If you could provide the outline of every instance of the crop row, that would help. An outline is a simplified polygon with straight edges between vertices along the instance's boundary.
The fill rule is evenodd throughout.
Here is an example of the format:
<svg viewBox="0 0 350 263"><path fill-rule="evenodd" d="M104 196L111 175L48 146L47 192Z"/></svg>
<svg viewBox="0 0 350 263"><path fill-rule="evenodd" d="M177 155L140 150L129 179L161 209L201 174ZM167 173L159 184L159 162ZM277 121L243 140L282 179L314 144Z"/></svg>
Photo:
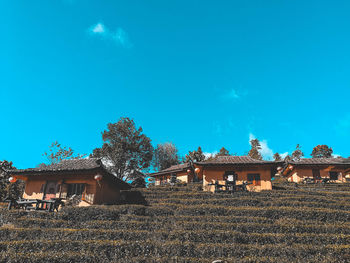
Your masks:
<svg viewBox="0 0 350 263"><path fill-rule="evenodd" d="M110 260L114 260L133 257L137 257L141 255L156 257L161 257L165 255L168 257L175 257L220 258L244 258L253 255L257 257L262 256L279 257L293 261L297 259L302 260L307 263L309 259L329 260L329 262L347 262L350 258L350 245L344 245L325 244L317 246L315 245L281 243L264 245L260 244L228 244L196 243L176 241L160 241L146 240L141 242L133 241L133 242L113 240L81 240L77 241L63 240L52 241L46 240L37 240L31 241L16 241L0 242L0 251L6 251L11 254L17 251L22 253L35 251L60 253L63 252L71 252L90 253L103 256L107 256Z"/></svg>
<svg viewBox="0 0 350 263"><path fill-rule="evenodd" d="M248 200L255 200L259 202L272 201L280 202L283 201L287 201L310 202L319 202L330 203L349 202L350 198L337 198L326 196L319 196L299 195L275 196L270 198L266 198L266 196L258 196L254 197L250 196L246 196L226 195L218 195L214 194L209 198L200 199L202 198L196 198L192 196L185 195L181 195L171 196L167 198L146 197L146 200L150 202L157 201L167 200L174 201L178 200L199 201L217 201L224 200L222 201L229 200L235 201Z"/></svg>
<svg viewBox="0 0 350 263"><path fill-rule="evenodd" d="M214 220L198 221L195 218L181 221L180 219L174 220L173 218L163 219L165 221L152 222L151 220L145 221L136 221L132 220L126 221L95 221L85 222L81 224L69 221L59 220L18 220L14 223L16 224L8 225L23 228L35 228L40 227L44 229L57 228L72 228L102 230L107 229L109 230L114 229L123 230L121 229L136 230L145 230L149 231L162 230L204 230L209 231L218 230L229 231L233 230L245 233L310 233L345 234L350 234L350 224L322 224L314 221L314 223L307 223L295 221L281 220L274 222L250 222L244 218L232 220L237 222L219 222Z"/></svg>
<svg viewBox="0 0 350 263"><path fill-rule="evenodd" d="M30 218L25 216L6 222L14 225L18 227L51 227L55 228L60 227L75 228L73 227L88 228L117 228L130 222L142 224L165 224L169 223L178 225L184 222L195 222L204 224L213 222L222 223L253 223L253 222L262 224L265 223L274 223L277 221L272 219L263 217L237 216L178 216L174 217L164 216L156 216L152 217L148 216L138 216L130 214L120 215L119 220L101 220L79 221L56 219ZM316 221L311 221L310 224L320 224ZM293 220L294 224L297 220Z"/></svg>
<svg viewBox="0 0 350 263"><path fill-rule="evenodd" d="M52 251L50 252L17 253L12 254L4 252L0 252L0 262L23 263L23 262L40 263L59 263L66 262L85 263L108 262L114 261L110 253L102 253L94 254L90 253L68 252L64 251L58 252ZM155 263L153 262L162 263L210 263L216 259L200 258L188 258L173 256L175 257L160 257L144 256L140 255L136 257L124 258L118 258L117 261L119 263ZM249 262L254 258L254 262L259 263L271 262L271 260L267 261L266 262L267 258L259 258L251 257L248 259L244 259L237 261L234 259L225 259L225 262L236 262L240 263Z"/></svg>
<svg viewBox="0 0 350 263"><path fill-rule="evenodd" d="M247 192L249 193L241 192L237 192L233 194L215 193L215 194L208 192L177 192L173 193L168 191L160 192L143 192L142 195L145 198L160 198L158 199L167 198L182 197L186 198L205 199L210 199L214 197L216 198L239 197L247 197L261 199L274 199L282 197L292 197L299 196L321 198L319 197L335 198L339 199L340 198L350 198L350 192L339 192L313 191L298 190L294 191L263 191L258 193L254 192Z"/></svg>
<svg viewBox="0 0 350 263"><path fill-rule="evenodd" d="M350 203L345 201L338 202L330 201L326 202L306 201L301 202L292 200L293 201L285 200L266 200L244 199L231 199L227 198L225 199L209 199L205 200L185 199L172 199L160 200L158 199L148 200L148 204L153 205L163 204L164 205L170 204L195 205L205 204L212 205L223 205L227 207L244 206L267 207L275 206L296 207L303 207L326 208L350 211Z"/></svg>
<svg viewBox="0 0 350 263"><path fill-rule="evenodd" d="M4 252L0 252L0 262L23 263L21 262L42 263L48 262L51 263L72 262L81 263L110 262L115 262L109 253L99 253L99 254L72 252L60 252L58 253L53 251L51 252L16 253L12 254ZM226 263L234 262L235 263L278 263L282 263L301 262L297 259L266 256L257 256L253 254L242 258L233 257L235 258L223 258L225 257L217 258L194 258L173 256L171 257L164 256L158 257L153 257L152 255L144 256L140 255L136 257L124 258L118 258L116 262L121 263L197 263L199 262L204 263L211 263L215 260L221 259ZM309 258L308 263L329 263L332 255L319 257L315 260ZM347 262L338 258L339 262Z"/></svg>
<svg viewBox="0 0 350 263"><path fill-rule="evenodd" d="M106 206L96 207L96 206L76 208L66 208L57 213L34 213L23 211L3 211L0 215L0 224L3 223L13 222L17 218L25 216L29 218L56 219L61 219L75 222L79 221L82 222L92 220L118 220L121 215L127 214L141 216L177 216L181 215L186 216L251 216L266 217L274 220L287 217L302 220L316 220L324 222L342 221L346 222L350 220L350 211L325 208L301 207L272 206L268 207L242 206L230 207L219 205L208 205L204 204L200 205L164 204L158 204L153 206L132 205Z"/></svg>
<svg viewBox="0 0 350 263"><path fill-rule="evenodd" d="M231 207L215 205L185 205L177 204L167 205L157 204L160 206L152 206L154 213L159 209L168 209L176 215L219 215L223 216L230 215L238 215L261 216L277 219L283 217L288 217L300 219L317 219L322 221L337 220L346 221L350 219L350 212L348 211L324 208L302 207L291 207L279 206L263 207L243 206Z"/></svg>
<svg viewBox="0 0 350 263"><path fill-rule="evenodd" d="M38 228L34 229L14 228L0 228L0 241L37 240L68 240L72 241L81 240L113 240L136 241L140 242L145 240L168 241L174 241L204 243L251 244L276 244L280 243L297 244L308 244L319 245L332 244L345 245L350 243L350 234L310 233L272 233L268 232L263 228L257 228L254 224L251 229L238 226L233 230L215 230L209 226L205 229L196 230L184 229L169 230L165 229L156 231L129 229L116 229L112 230L96 229L66 229L58 228L42 229Z"/></svg>

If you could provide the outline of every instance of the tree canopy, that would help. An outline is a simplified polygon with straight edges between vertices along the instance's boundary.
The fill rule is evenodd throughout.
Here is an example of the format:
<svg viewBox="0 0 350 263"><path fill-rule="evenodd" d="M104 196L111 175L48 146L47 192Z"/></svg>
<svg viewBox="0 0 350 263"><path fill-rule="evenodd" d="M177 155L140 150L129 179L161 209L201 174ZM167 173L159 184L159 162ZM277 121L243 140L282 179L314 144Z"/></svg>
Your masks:
<svg viewBox="0 0 350 263"><path fill-rule="evenodd" d="M159 171L168 168L173 165L178 164L179 162L178 150L174 144L170 142L167 143L159 144L158 144L154 151L152 163L155 170Z"/></svg>
<svg viewBox="0 0 350 263"><path fill-rule="evenodd" d="M230 156L230 154L228 150L224 147L222 147L218 153L217 153L215 157L222 156Z"/></svg>
<svg viewBox="0 0 350 263"><path fill-rule="evenodd" d="M249 152L248 151L248 156L249 156L254 159L261 160L263 159L261 153L260 154L261 146L261 145L258 139L252 139L251 141L250 139L251 148Z"/></svg>
<svg viewBox="0 0 350 263"><path fill-rule="evenodd" d="M304 154L301 150L301 148L299 144L298 145L297 143L296 148L292 154L291 158L292 158L293 161L299 161L304 155Z"/></svg>
<svg viewBox="0 0 350 263"><path fill-rule="evenodd" d="M69 147L63 146L59 143L56 141L49 146L49 151L44 153L43 156L45 156L50 164L55 164L67 159L79 159L83 158L87 155L85 154L81 154L75 153L73 149ZM43 166L46 164L39 164L39 166Z"/></svg>
<svg viewBox="0 0 350 263"><path fill-rule="evenodd" d="M313 150L311 154L312 158L331 158L333 153L333 152L332 148L326 145L317 145L317 146L313 148Z"/></svg>
<svg viewBox="0 0 350 263"><path fill-rule="evenodd" d="M121 117L117 123L109 123L106 130L102 133L102 138L104 142L101 148L96 148L90 156L104 158L109 165L110 169L118 178L126 180L132 180L138 177L140 172L149 167L151 163L153 155L153 149L150 138L143 134L143 129L140 127L137 128L133 120L127 117Z"/></svg>
<svg viewBox="0 0 350 263"><path fill-rule="evenodd" d="M191 151L185 156L184 162L189 162L191 159L194 162L201 162L206 160L206 157L203 152L200 146L199 146L197 150Z"/></svg>
<svg viewBox="0 0 350 263"><path fill-rule="evenodd" d="M22 196L24 188L24 182L20 180L18 180L14 183L10 183L9 180L9 176L7 172L6 171L8 170L15 169L12 162L11 162L4 160L5 161L0 161L0 200L3 200L7 197L17 199Z"/></svg>
<svg viewBox="0 0 350 263"><path fill-rule="evenodd" d="M281 161L282 159L281 155L278 153L276 153L273 155L274 161Z"/></svg>

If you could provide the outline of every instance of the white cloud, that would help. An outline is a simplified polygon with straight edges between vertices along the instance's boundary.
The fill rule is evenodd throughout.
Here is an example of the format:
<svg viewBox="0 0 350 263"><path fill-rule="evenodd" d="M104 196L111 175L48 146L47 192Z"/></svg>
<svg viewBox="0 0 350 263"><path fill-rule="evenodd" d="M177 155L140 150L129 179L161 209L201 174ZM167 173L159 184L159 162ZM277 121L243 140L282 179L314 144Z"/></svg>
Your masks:
<svg viewBox="0 0 350 263"><path fill-rule="evenodd" d="M268 160L272 160L273 158L273 154L274 154L272 149L270 148L269 148L267 140L262 140L261 142L260 140L261 149L259 151L261 155L262 155L264 159ZM249 145L251 140L256 139L255 135L251 133L249 135Z"/></svg>
<svg viewBox="0 0 350 263"><path fill-rule="evenodd" d="M104 24L100 23L97 23L97 24L91 27L91 32L97 34L102 34L106 32Z"/></svg>
<svg viewBox="0 0 350 263"><path fill-rule="evenodd" d="M95 36L100 36L104 38L106 40L112 41L119 46L126 48L131 48L133 45L130 40L127 33L121 28L120 27L115 30L111 30L106 27L103 23L100 22L90 27L88 31L90 35Z"/></svg>
<svg viewBox="0 0 350 263"><path fill-rule="evenodd" d="M281 158L283 159L288 156L289 152L285 152L285 153L280 154Z"/></svg>
<svg viewBox="0 0 350 263"><path fill-rule="evenodd" d="M260 152L264 158L269 160L273 159L273 154L274 154L272 149L268 147L267 141L265 140L264 140L260 142L261 144L261 148Z"/></svg>
<svg viewBox="0 0 350 263"><path fill-rule="evenodd" d="M203 153L206 159L211 158L209 157L213 157L219 152L215 151L213 152L209 153L211 152L205 152Z"/></svg>

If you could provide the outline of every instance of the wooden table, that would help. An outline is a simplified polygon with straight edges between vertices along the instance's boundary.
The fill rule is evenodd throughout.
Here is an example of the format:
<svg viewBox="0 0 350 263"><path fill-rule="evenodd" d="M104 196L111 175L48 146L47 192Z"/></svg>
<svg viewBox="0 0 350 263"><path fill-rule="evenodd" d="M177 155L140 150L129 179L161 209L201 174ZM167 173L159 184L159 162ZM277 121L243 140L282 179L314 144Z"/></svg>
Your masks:
<svg viewBox="0 0 350 263"><path fill-rule="evenodd" d="M49 212L53 211L55 202L57 201L53 200L43 200L37 199L36 208L35 210L48 210Z"/></svg>
<svg viewBox="0 0 350 263"><path fill-rule="evenodd" d="M215 193L222 192L233 193L239 189L243 191L248 191L247 186L248 185L252 184L253 183L243 182L242 184L238 184L237 186L236 182L227 182L226 180L226 184L219 184L216 180L215 183L211 183L207 184L210 186L214 185L215 187ZM225 190L222 189L225 188Z"/></svg>
<svg viewBox="0 0 350 263"><path fill-rule="evenodd" d="M49 200L33 199L26 199L18 200L10 199L5 201L9 203L8 208L9 211L13 208L18 208L18 209L22 208L26 210L34 209L37 210L46 210L50 212L54 211L55 208L56 210L61 203L62 203L61 198L54 198Z"/></svg>
<svg viewBox="0 0 350 263"><path fill-rule="evenodd" d="M8 210L10 210L14 207L15 208L24 208L26 210L30 207L31 207L35 204L37 204L37 200L35 199L25 199L21 200L9 199L10 200L5 200L5 202L8 202Z"/></svg>

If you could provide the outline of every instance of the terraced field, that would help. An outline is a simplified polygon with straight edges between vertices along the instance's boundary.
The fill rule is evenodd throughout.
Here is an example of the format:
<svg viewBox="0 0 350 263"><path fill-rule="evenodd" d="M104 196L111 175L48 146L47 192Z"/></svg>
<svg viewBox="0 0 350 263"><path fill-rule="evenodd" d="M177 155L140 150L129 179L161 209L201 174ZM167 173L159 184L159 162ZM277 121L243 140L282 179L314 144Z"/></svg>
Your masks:
<svg viewBox="0 0 350 263"><path fill-rule="evenodd" d="M185 187L159 187L140 190L147 204L125 204L117 206L99 206L84 208L66 208L57 213L9 211L2 207L0 218L0 262L211 262L217 259L236 262L350 262L350 185L304 186L295 187L287 186L285 190L279 190L257 193L214 194L198 191L198 184Z"/></svg>

